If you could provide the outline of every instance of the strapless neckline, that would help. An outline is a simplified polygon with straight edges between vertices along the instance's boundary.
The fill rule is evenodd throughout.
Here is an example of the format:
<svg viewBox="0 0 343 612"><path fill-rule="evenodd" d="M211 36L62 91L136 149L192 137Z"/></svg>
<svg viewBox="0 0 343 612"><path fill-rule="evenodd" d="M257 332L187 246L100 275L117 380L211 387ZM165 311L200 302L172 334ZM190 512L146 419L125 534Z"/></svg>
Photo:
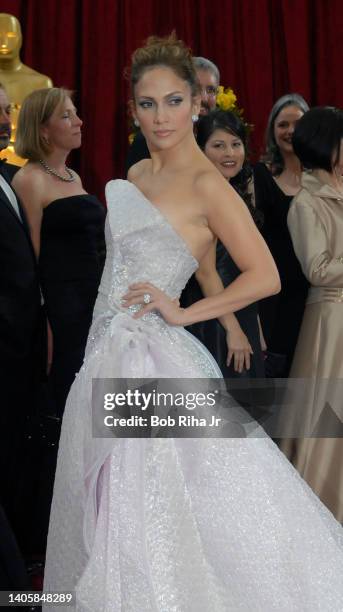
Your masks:
<svg viewBox="0 0 343 612"><path fill-rule="evenodd" d="M83 194L78 194L57 198L51 201L43 210L43 212L49 209L50 207L55 205L63 201L68 200L73 200L79 198L85 199L89 199L89 198L96 201L100 203L100 202L96 196L92 194L85 193Z"/></svg>
<svg viewBox="0 0 343 612"><path fill-rule="evenodd" d="M185 240L179 233L168 219L155 204L154 205L137 186L133 183L127 180L117 178L115 182L123 182L128 185L132 186L135 191L141 196L141 198L171 230L177 238L187 252L187 253L193 260L199 269L200 264L196 257L193 254L188 244Z"/></svg>

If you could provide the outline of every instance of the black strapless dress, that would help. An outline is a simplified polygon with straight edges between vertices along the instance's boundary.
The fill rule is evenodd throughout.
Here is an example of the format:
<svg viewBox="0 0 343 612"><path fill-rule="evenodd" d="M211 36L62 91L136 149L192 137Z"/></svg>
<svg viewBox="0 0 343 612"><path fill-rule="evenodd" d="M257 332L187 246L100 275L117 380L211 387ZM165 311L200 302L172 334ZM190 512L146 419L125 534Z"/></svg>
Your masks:
<svg viewBox="0 0 343 612"><path fill-rule="evenodd" d="M202 322L191 325L187 329L203 343L215 358L225 378L240 378L244 377L255 378L262 378L265 376L264 367L264 360L261 348L258 323L258 303L253 303L236 312L235 315L243 331L247 337L251 345L253 352L251 359L251 366L249 371L245 370L241 373L235 371L233 365L233 359L229 367L226 365L227 353L226 333L223 327L217 319ZM239 275L240 271L221 242L218 240L216 252L216 267L225 288L232 283ZM200 287L193 274L181 297L181 303L185 308L203 297Z"/></svg>
<svg viewBox="0 0 343 612"><path fill-rule="evenodd" d="M104 225L106 210L94 195L85 194L56 199L44 209L41 231L41 244L39 266L41 285L47 313L53 335L53 360L49 378L49 400L54 406L49 405L57 415L61 416L70 387L82 364L95 301L103 268L105 256Z"/></svg>

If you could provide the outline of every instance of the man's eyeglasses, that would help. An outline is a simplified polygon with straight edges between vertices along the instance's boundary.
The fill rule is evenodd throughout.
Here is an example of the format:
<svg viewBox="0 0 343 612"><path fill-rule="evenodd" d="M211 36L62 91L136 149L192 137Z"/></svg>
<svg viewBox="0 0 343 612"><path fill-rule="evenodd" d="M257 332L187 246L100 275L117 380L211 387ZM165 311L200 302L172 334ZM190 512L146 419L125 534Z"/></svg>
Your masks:
<svg viewBox="0 0 343 612"><path fill-rule="evenodd" d="M210 96L216 96L218 92L218 87L214 86L208 86L204 87L201 87L201 93Z"/></svg>

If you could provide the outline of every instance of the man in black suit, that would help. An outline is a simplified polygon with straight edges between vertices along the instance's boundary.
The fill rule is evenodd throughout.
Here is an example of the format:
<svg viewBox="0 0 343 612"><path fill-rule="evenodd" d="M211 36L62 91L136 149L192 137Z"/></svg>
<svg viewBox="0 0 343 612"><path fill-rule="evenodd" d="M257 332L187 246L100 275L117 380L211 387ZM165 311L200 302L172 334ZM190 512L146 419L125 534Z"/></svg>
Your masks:
<svg viewBox="0 0 343 612"><path fill-rule="evenodd" d="M34 387L37 368L37 336L40 323L40 295L36 261L24 213L10 183L18 168L1 160L0 165L0 501L12 525L14 516L18 516L18 491L20 487L20 472L24 465L23 446L23 435L26 416L32 410L34 399ZM4 87L0 84L0 150L5 149L9 142L11 132L10 111L10 104Z"/></svg>

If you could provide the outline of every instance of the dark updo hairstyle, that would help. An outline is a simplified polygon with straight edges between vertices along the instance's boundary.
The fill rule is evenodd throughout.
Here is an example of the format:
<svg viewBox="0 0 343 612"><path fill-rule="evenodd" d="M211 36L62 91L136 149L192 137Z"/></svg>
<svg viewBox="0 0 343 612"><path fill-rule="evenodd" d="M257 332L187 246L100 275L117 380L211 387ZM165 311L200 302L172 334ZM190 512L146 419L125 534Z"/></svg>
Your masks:
<svg viewBox="0 0 343 612"><path fill-rule="evenodd" d="M165 37L152 36L148 38L144 46L136 49L132 56L131 63L131 68L129 71L129 75L131 86L132 97L134 97L134 89L136 85L146 71L155 67L167 67L173 70L177 76L189 84L193 96L200 94L200 87L197 75L194 66L191 50L187 48L183 41L177 39L174 32Z"/></svg>
<svg viewBox="0 0 343 612"><path fill-rule="evenodd" d="M312 108L300 119L296 126L293 136L293 147L304 168L309 169L322 169L331 173L339 160L341 141L343 137L343 110L333 107L326 106Z"/></svg>
<svg viewBox="0 0 343 612"><path fill-rule="evenodd" d="M238 138L242 141L245 152L245 159L242 168L238 174L230 180L230 183L247 205L257 226L262 226L262 217L260 213L252 204L252 195L249 191L249 184L252 179L252 169L248 159L248 146L249 148L247 127L243 122L238 115L230 111L225 111L220 109L216 109L205 115L200 118L197 127L197 143L203 151L209 139L216 130L222 130Z"/></svg>
<svg viewBox="0 0 343 612"><path fill-rule="evenodd" d="M274 131L276 119L282 110L288 106L297 106L304 114L310 109L307 103L301 95L296 93L290 93L279 98L275 103L270 113L268 120L265 139L266 141L266 153L263 157L263 161L269 166L271 171L274 176L280 175L284 168L284 160L275 139Z"/></svg>

